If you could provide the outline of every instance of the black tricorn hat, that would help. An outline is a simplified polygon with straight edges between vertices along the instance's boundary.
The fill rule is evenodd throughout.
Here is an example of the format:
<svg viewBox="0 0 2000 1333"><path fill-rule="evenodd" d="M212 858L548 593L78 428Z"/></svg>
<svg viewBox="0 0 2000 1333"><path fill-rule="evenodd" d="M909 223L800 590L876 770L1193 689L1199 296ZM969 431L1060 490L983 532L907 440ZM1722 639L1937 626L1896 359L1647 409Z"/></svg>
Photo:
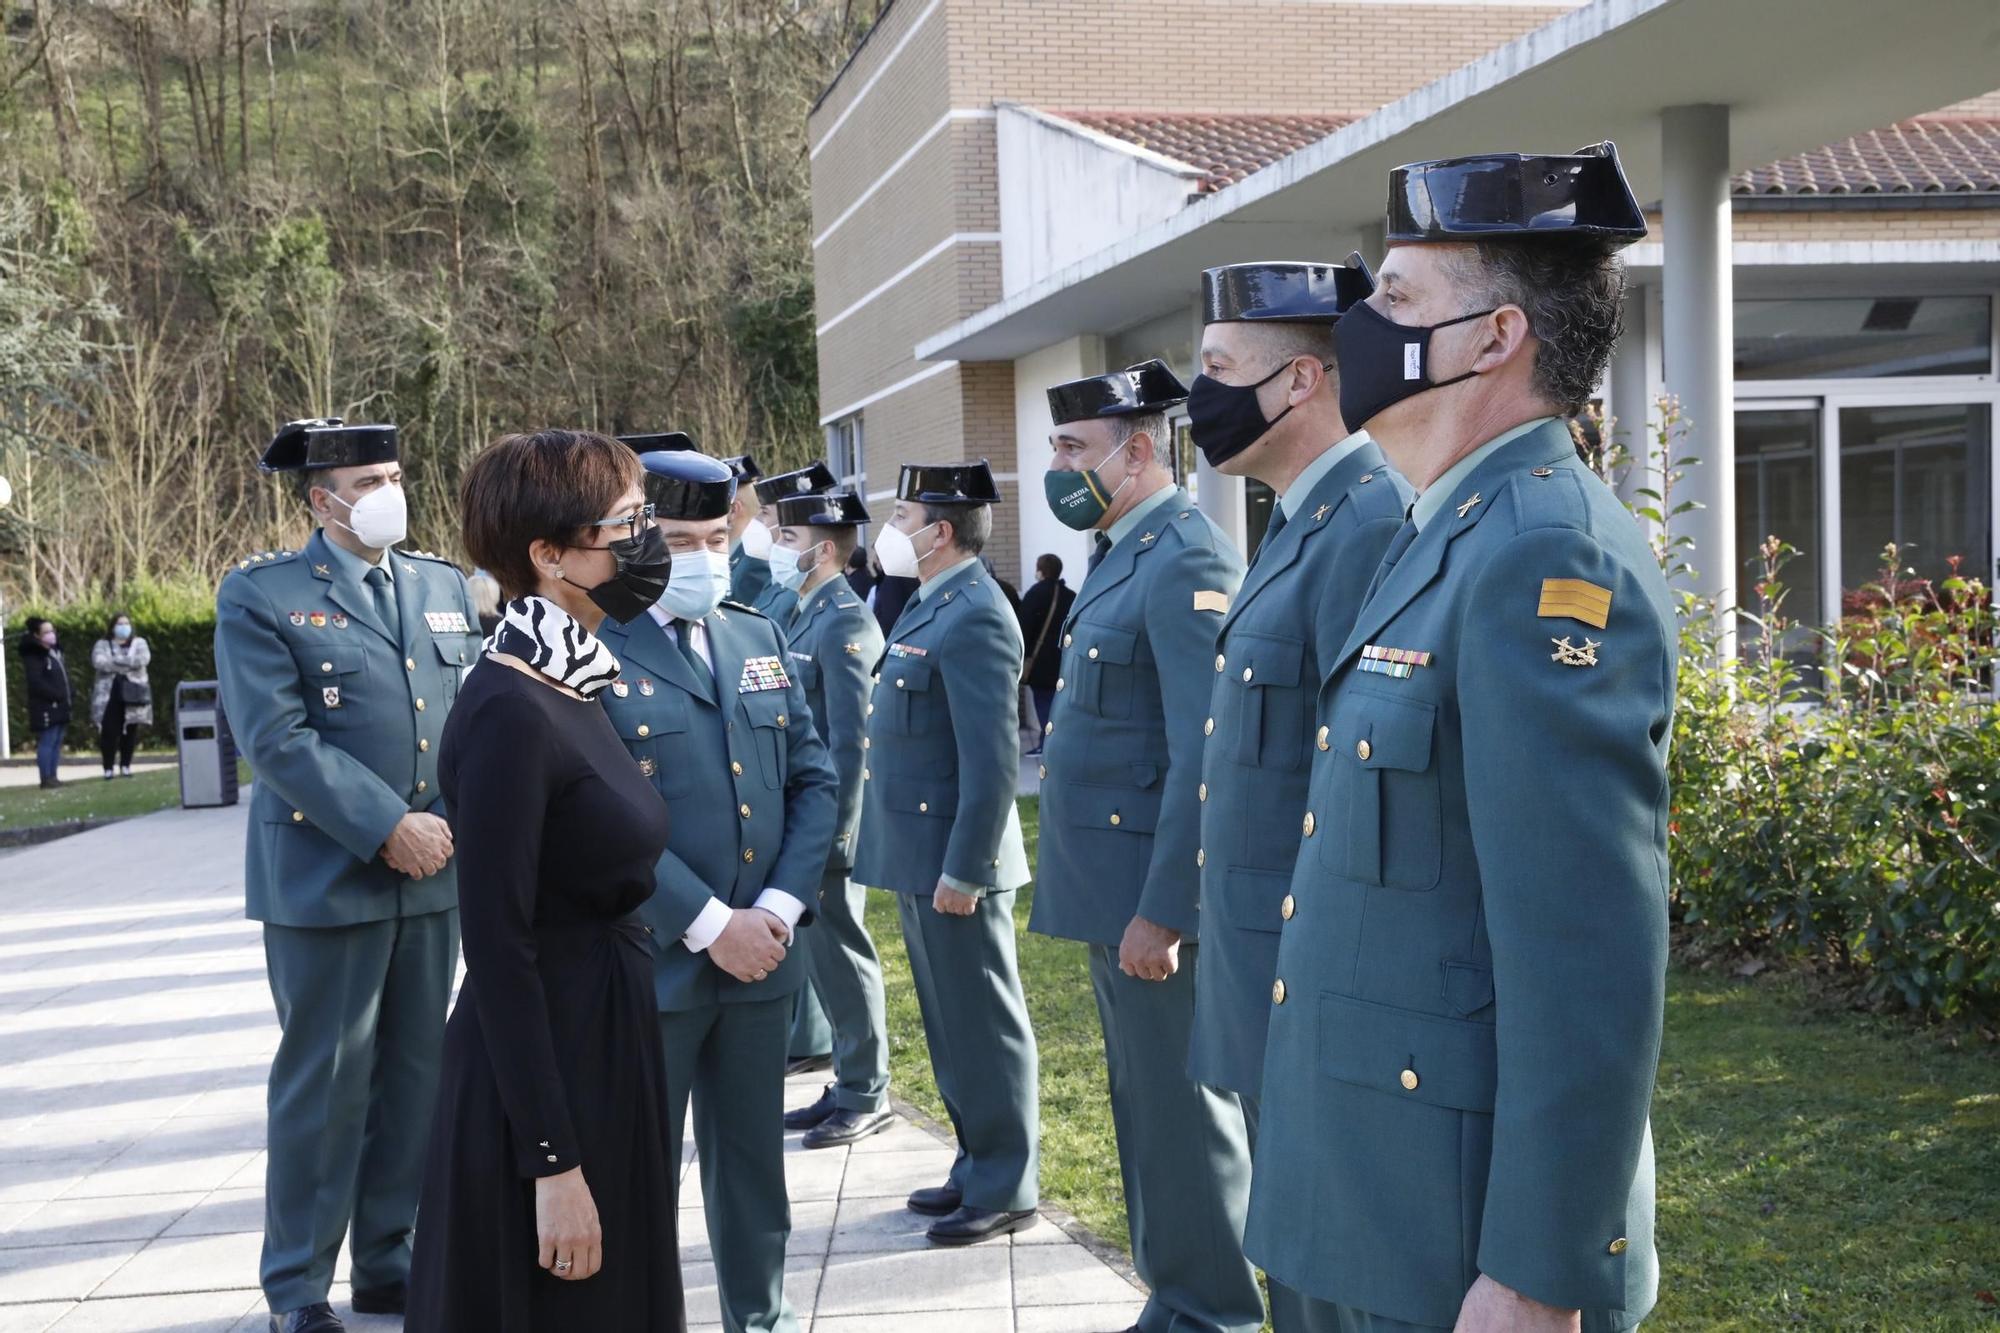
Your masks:
<svg viewBox="0 0 2000 1333"><path fill-rule="evenodd" d="M786 473L763 477L755 481L754 488L759 501L765 504L774 504L784 497L819 493L833 489L837 484L837 479L824 461L816 461L807 467Z"/></svg>
<svg viewBox="0 0 2000 1333"><path fill-rule="evenodd" d="M617 436L618 441L626 445L636 453L641 454L664 451L694 451L696 446L690 435L683 432L672 431Z"/></svg>
<svg viewBox="0 0 2000 1333"><path fill-rule="evenodd" d="M294 420L283 425L268 445L260 460L260 470L270 473L358 466L399 461L397 427L391 424L347 425L339 418Z"/></svg>
<svg viewBox="0 0 2000 1333"><path fill-rule="evenodd" d="M739 483L751 481L761 478L764 474L751 455L746 453L738 456L725 457L721 460L731 471Z"/></svg>
<svg viewBox="0 0 2000 1333"><path fill-rule="evenodd" d="M1367 299L1374 291L1375 279L1359 252L1352 252L1343 265L1307 262L1273 261L1234 264L1206 269L1202 275L1203 323L1268 321L1298 323L1333 324L1354 305Z"/></svg>
<svg viewBox="0 0 2000 1333"><path fill-rule="evenodd" d="M973 463L949 464L902 465L897 492L897 499L928 504L989 504L998 502L1000 497L987 461L983 459Z"/></svg>
<svg viewBox="0 0 2000 1333"><path fill-rule="evenodd" d="M1062 425L1076 420L1156 412L1185 401L1189 391L1166 364L1157 358L1118 371L1064 383L1046 390L1054 425Z"/></svg>
<svg viewBox="0 0 2000 1333"><path fill-rule="evenodd" d="M1615 145L1608 140L1565 155L1490 154L1408 164L1391 171L1384 239L1391 242L1446 242L1525 237L1579 240L1615 250L1646 236L1646 222L1622 170Z"/></svg>
<svg viewBox="0 0 2000 1333"><path fill-rule="evenodd" d="M641 453L645 496L661 519L706 520L727 516L737 488L736 478L725 463L694 451L673 449Z"/></svg>
<svg viewBox="0 0 2000 1333"><path fill-rule="evenodd" d="M815 493L786 495L776 499L774 503L778 526L851 526L870 522L870 515L861 498L852 492L844 490L829 490Z"/></svg>

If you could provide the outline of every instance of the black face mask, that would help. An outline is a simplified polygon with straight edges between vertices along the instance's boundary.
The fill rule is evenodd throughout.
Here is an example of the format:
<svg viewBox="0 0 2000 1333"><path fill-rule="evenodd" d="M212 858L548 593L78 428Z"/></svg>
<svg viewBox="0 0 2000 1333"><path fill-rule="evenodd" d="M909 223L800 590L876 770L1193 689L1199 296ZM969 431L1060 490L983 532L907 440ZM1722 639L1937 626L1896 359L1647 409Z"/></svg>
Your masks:
<svg viewBox="0 0 2000 1333"><path fill-rule="evenodd" d="M1289 360L1253 385L1231 385L1200 374L1189 388L1188 411L1194 441L1212 468L1219 466L1256 443L1297 405L1289 404L1277 416L1266 421L1257 394L1261 387L1292 366Z"/></svg>
<svg viewBox="0 0 2000 1333"><path fill-rule="evenodd" d="M615 562L615 572L610 578L587 591L590 601L604 611L608 618L622 625L635 620L656 602L665 591L670 577L672 557L658 526L648 522L639 536L611 542L604 548L612 554Z"/></svg>
<svg viewBox="0 0 2000 1333"><path fill-rule="evenodd" d="M1395 323L1366 303L1351 307L1336 327L1340 406L1343 420L1349 431L1363 430L1374 417L1397 403L1428 390L1473 378L1478 372L1470 370L1449 379L1433 382L1429 376L1430 339L1436 330L1493 314L1497 307L1456 317L1430 326L1406 326Z"/></svg>

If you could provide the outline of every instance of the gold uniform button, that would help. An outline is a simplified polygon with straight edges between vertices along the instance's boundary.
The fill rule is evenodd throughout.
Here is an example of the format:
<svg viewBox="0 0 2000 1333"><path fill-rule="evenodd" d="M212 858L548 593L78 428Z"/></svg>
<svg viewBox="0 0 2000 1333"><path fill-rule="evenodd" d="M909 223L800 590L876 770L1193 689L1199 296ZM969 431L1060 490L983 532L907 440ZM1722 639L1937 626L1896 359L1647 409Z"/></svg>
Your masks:
<svg viewBox="0 0 2000 1333"><path fill-rule="evenodd" d="M747 848L743 851L742 858L746 863L752 863L755 859L755 853L754 848Z"/></svg>
<svg viewBox="0 0 2000 1333"><path fill-rule="evenodd" d="M1303 835L1309 838L1313 836L1316 828L1315 814L1309 810L1305 815L1303 821Z"/></svg>
<svg viewBox="0 0 2000 1333"><path fill-rule="evenodd" d="M1044 730L1045 736L1052 734L1053 728L1053 723L1052 722L1045 723Z"/></svg>
<svg viewBox="0 0 2000 1333"><path fill-rule="evenodd" d="M1316 743L1318 750L1325 751L1329 749L1329 727L1321 726L1318 730Z"/></svg>
<svg viewBox="0 0 2000 1333"><path fill-rule="evenodd" d="M1539 467L1532 470L1531 475L1540 479L1545 479L1553 475L1553 469L1548 467ZM1614 1244L1613 1253L1620 1252L1624 1243L1622 1239Z"/></svg>
<svg viewBox="0 0 2000 1333"><path fill-rule="evenodd" d="M1202 802L1206 802L1208 795L1208 789L1205 783L1201 783L1198 787L1198 800Z"/></svg>
<svg viewBox="0 0 2000 1333"><path fill-rule="evenodd" d="M863 776L865 781L872 779L872 774L869 769L864 768Z"/></svg>
<svg viewBox="0 0 2000 1333"><path fill-rule="evenodd" d="M332 672L332 663L330 662L323 662L320 668L322 672Z"/></svg>
<svg viewBox="0 0 2000 1333"><path fill-rule="evenodd" d="M871 748L871 739L864 736L863 745L864 750L867 750Z"/></svg>
<svg viewBox="0 0 2000 1333"><path fill-rule="evenodd" d="M416 785L416 791L420 794L428 790L428 782L424 780L419 780Z"/></svg>
<svg viewBox="0 0 2000 1333"><path fill-rule="evenodd" d="M1608 1253L1615 1256L1623 1254L1628 1248L1629 1243L1626 1237L1618 1237L1607 1246Z"/></svg>
<svg viewBox="0 0 2000 1333"><path fill-rule="evenodd" d="M416 664L413 658L406 658L406 670L413 672Z"/></svg>
<svg viewBox="0 0 2000 1333"><path fill-rule="evenodd" d="M1253 675L1253 669L1247 666L1242 673L1242 678L1245 683L1251 682Z"/></svg>
<svg viewBox="0 0 2000 1333"><path fill-rule="evenodd" d="M301 811L294 811L291 818L294 823L302 823L305 817Z"/></svg>
<svg viewBox="0 0 2000 1333"><path fill-rule="evenodd" d="M1280 978L1274 982L1272 989L1272 999L1275 1004L1282 1005L1286 1001L1287 989L1284 980Z"/></svg>
<svg viewBox="0 0 2000 1333"><path fill-rule="evenodd" d="M928 813L928 802L919 801L919 813Z"/></svg>
<svg viewBox="0 0 2000 1333"><path fill-rule="evenodd" d="M1372 755L1372 746L1366 738L1357 742L1356 749L1357 757L1363 761L1367 761Z"/></svg>
<svg viewBox="0 0 2000 1333"><path fill-rule="evenodd" d="M747 819L751 817L752 813L752 808L746 803L739 805L739 814L741 818Z"/></svg>
<svg viewBox="0 0 2000 1333"><path fill-rule="evenodd" d="M1088 652L1087 656L1092 660L1096 660L1099 656L1099 650L1093 646Z"/></svg>
<svg viewBox="0 0 2000 1333"><path fill-rule="evenodd" d="M642 738L650 736L650 726L645 724L640 724L637 728L637 735Z"/></svg>
<svg viewBox="0 0 2000 1333"><path fill-rule="evenodd" d="M872 702L866 706L865 715L871 716L875 710L874 706Z"/></svg>
<svg viewBox="0 0 2000 1333"><path fill-rule="evenodd" d="M782 730L788 726L788 715L783 713L777 714L776 724Z"/></svg>
<svg viewBox="0 0 2000 1333"><path fill-rule="evenodd" d="M1045 781L1048 776L1048 770L1046 764L1038 765L1039 777Z"/></svg>
<svg viewBox="0 0 2000 1333"><path fill-rule="evenodd" d="M1211 717L1205 721L1204 728L1204 736L1212 735L1214 728L1214 719Z"/></svg>
<svg viewBox="0 0 2000 1333"><path fill-rule="evenodd" d="M1406 1068L1401 1072L1400 1079L1401 1086L1406 1090L1415 1090L1419 1085L1419 1078L1414 1070Z"/></svg>
<svg viewBox="0 0 2000 1333"><path fill-rule="evenodd" d="M1064 678L1059 677L1055 685L1055 690L1058 692L1064 691L1066 683Z"/></svg>
<svg viewBox="0 0 2000 1333"><path fill-rule="evenodd" d="M1197 864L1198 868L1205 866L1205 849L1198 849L1197 854Z"/></svg>
<svg viewBox="0 0 2000 1333"><path fill-rule="evenodd" d="M426 702L422 697L415 699L415 709L420 712L425 711L426 707Z"/></svg>
<svg viewBox="0 0 2000 1333"><path fill-rule="evenodd" d="M1064 647L1068 647L1072 645L1073 641L1073 635L1066 634L1062 641Z"/></svg>
<svg viewBox="0 0 2000 1333"><path fill-rule="evenodd" d="M895 686L899 689L905 688L905 678L899 677L895 681Z"/></svg>
<svg viewBox="0 0 2000 1333"><path fill-rule="evenodd" d="M732 775L740 777L743 773L743 767L741 763L733 760L730 766Z"/></svg>
<svg viewBox="0 0 2000 1333"><path fill-rule="evenodd" d="M1109 823L1115 827L1121 825L1121 816L1115 812L1109 816Z"/></svg>
<svg viewBox="0 0 2000 1333"><path fill-rule="evenodd" d="M1225 669L1226 661L1226 656L1219 653L1215 659L1215 670L1219 673Z"/></svg>
<svg viewBox="0 0 2000 1333"><path fill-rule="evenodd" d="M1294 895L1287 894L1281 904L1281 918L1286 921L1291 920L1295 914L1296 906Z"/></svg>
<svg viewBox="0 0 2000 1333"><path fill-rule="evenodd" d="M429 752L430 744L427 738L421 738L419 742L419 748L420 752Z"/></svg>

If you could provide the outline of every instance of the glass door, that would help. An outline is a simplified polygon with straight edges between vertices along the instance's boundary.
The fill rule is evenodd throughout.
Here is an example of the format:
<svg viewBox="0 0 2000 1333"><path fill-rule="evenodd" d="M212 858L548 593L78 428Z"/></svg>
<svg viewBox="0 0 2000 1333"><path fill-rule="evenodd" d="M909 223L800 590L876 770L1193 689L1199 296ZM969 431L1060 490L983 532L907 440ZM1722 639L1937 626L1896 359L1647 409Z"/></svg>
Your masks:
<svg viewBox="0 0 2000 1333"><path fill-rule="evenodd" d="M1825 548L1820 460L1823 443L1823 410L1818 400L1767 400L1740 408L1735 415L1736 458L1736 584L1743 609L1762 614L1757 589L1765 574L1760 552L1767 539L1777 538L1799 552L1784 565L1778 577L1786 591L1780 610L1784 618L1810 628L1820 623L1825 610L1822 576ZM1794 629L1786 634L1782 650L1806 663L1815 659L1815 646L1809 629ZM1747 647L1757 638L1757 627L1745 624L1739 631L1739 641Z"/></svg>

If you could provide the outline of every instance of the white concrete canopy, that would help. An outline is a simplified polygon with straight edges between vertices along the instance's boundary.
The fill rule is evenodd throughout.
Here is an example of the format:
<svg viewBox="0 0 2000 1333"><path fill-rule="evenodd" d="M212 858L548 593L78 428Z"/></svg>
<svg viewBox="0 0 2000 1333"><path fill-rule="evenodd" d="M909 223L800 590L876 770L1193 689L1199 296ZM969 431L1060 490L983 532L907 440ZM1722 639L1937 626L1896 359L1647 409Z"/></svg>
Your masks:
<svg viewBox="0 0 2000 1333"><path fill-rule="evenodd" d="M1989 91L2000 63L2000 3L1978 0L1596 0L1187 208L1056 272L916 346L920 359L1005 360L1082 333L1115 331L1188 300L1205 266L1262 257L1334 256L1362 243L1383 216L1387 171L1398 163L1482 151L1565 151L1606 137L1616 140L1639 197L1657 201L1663 187L1661 113L1667 107L1706 103L1730 108L1727 167L1738 171Z"/></svg>

